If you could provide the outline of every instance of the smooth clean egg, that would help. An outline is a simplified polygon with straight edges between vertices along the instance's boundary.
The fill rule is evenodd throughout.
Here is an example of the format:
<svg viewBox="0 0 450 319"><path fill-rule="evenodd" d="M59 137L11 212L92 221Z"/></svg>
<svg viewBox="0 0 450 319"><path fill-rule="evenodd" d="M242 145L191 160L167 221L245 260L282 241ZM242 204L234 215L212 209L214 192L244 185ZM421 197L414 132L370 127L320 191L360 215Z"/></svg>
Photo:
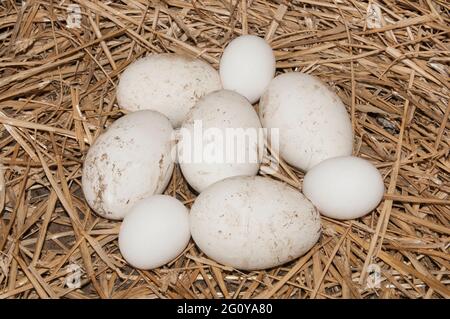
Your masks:
<svg viewBox="0 0 450 319"><path fill-rule="evenodd" d="M368 161L357 157L349 156L347 157L339 157L328 159L311 168L304 177L303 186L303 192L308 199L315 205L322 214L328 217L341 220L360 218L375 209L383 197L384 191L384 186L383 179L379 171Z"/></svg>
<svg viewBox="0 0 450 319"><path fill-rule="evenodd" d="M191 209L190 216L190 222L192 237L199 248L209 257L220 263L239 269L250 270L256 270L274 267L290 261L302 255L312 248L319 238L321 233L320 215L309 200L304 197L300 192L284 183L269 178L258 176L241 176L224 179L210 186L197 197Z"/></svg>
<svg viewBox="0 0 450 319"><path fill-rule="evenodd" d="M220 76L224 89L232 90L246 97L252 104L258 101L271 80L274 76L275 72L275 56L269 44L262 38L252 35L243 35L232 40L225 49L220 61Z"/></svg>
<svg viewBox="0 0 450 319"><path fill-rule="evenodd" d="M190 239L189 220L188 209L179 201L171 196L163 195L153 195L137 202L124 219L119 232L119 246L121 254L129 264L136 268L143 269L153 269L162 266L176 258L186 247Z"/></svg>
<svg viewBox="0 0 450 319"><path fill-rule="evenodd" d="M97 138L88 151L84 162L82 176L82 188L86 199L91 208L100 216L110 219L122 219L134 203L140 199L150 195L162 193L165 189L171 177L174 166L173 151L175 147L175 138L171 124L165 116L155 111L145 110L131 113L120 118L110 125L108 129Z"/></svg>
<svg viewBox="0 0 450 319"><path fill-rule="evenodd" d="M273 79L259 102L259 114L263 128L280 130L278 144L271 140L272 145L278 145L273 149L288 163L304 171L308 170L315 165L326 159L338 156L347 156L352 154L353 138L351 121L344 105L338 96L318 78L307 74L296 72L290 72L278 76Z"/></svg>

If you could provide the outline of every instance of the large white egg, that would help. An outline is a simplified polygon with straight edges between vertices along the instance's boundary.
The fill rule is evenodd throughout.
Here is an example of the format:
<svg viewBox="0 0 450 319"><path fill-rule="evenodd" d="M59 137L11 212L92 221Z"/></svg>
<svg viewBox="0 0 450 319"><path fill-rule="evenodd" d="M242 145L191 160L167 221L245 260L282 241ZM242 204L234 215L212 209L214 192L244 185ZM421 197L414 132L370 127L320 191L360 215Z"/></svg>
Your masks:
<svg viewBox="0 0 450 319"><path fill-rule="evenodd" d="M138 200L147 196L163 192L170 180L174 165L172 157L172 149L175 143L172 126L167 118L158 112L147 110L128 114L115 121L105 132L98 137L88 151L84 164L82 178L82 186L85 197L88 203L95 212L101 216L111 219L122 219L126 214L131 206Z"/></svg>
<svg viewBox="0 0 450 319"><path fill-rule="evenodd" d="M211 66L207 63L201 60L175 54L154 54L138 60L129 65L122 74L117 89L117 98L119 106L127 110L132 111L147 109L158 111L168 117L174 127L179 127L187 114L200 97L210 92L220 89L221 85L219 73Z"/></svg>
<svg viewBox="0 0 450 319"><path fill-rule="evenodd" d="M384 193L384 185L382 177L378 170L369 162L363 159L356 157L349 156L347 157L338 157L326 160L315 166L308 171L304 178L303 185L303 192L307 198L309 198L322 214L329 217L342 220L358 218L363 216L373 210L378 205L382 198Z"/></svg>
<svg viewBox="0 0 450 319"><path fill-rule="evenodd" d="M321 231L321 224L319 214L311 203L300 192L281 182L258 176L250 177L235 177L226 179L214 184L202 192L195 201L191 209L190 216L191 234L196 244L206 255L220 263L240 269L251 270L270 268L286 263L306 253L319 239Z"/></svg>
<svg viewBox="0 0 450 319"><path fill-rule="evenodd" d="M326 159L339 156L351 155L353 140L351 121L344 105L340 99L335 93L316 77L298 72L292 72L280 75L273 79L268 88L261 98L259 106L259 114L263 127L279 129L279 155L288 163L302 170L306 171L315 165Z"/></svg>
<svg viewBox="0 0 450 319"><path fill-rule="evenodd" d="M257 36L251 35L243 35L232 40L225 49L220 61L220 75L224 89L232 90L246 97L252 104L258 101L271 80L274 76L275 72L275 58L272 50L269 44L263 39Z"/></svg>
<svg viewBox="0 0 450 319"><path fill-rule="evenodd" d="M137 202L125 217L121 226L119 234L119 248L122 255L128 263L134 267L141 269L153 269L161 266L171 261L179 255L186 247L190 239L189 220L189 216L187 208L179 201L171 196L163 195L154 195Z"/></svg>
<svg viewBox="0 0 450 319"><path fill-rule="evenodd" d="M202 98L190 112L180 131L180 139L178 145L178 158L182 172L188 183L196 190L200 192L213 183L228 177L243 175L256 175L259 170L264 142L259 119L257 114L250 103L242 96L234 92L226 90L220 90L211 93Z"/></svg>

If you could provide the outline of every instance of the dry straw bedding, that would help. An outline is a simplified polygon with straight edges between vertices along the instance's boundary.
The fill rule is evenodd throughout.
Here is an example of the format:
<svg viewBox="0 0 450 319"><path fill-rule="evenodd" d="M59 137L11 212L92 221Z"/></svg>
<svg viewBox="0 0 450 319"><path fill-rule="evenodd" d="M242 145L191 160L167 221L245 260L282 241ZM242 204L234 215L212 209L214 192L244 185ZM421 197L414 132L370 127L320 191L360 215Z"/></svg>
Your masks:
<svg viewBox="0 0 450 319"><path fill-rule="evenodd" d="M379 0L367 1L345 0L301 0L295 1L235 0L159 1L129 0L103 2L82 0L66 1L27 0L25 5L13 0L2 0L0 4L0 123L1 163L4 167L6 187L0 199L0 298L250 298L254 297L297 298L450 298L450 269L449 238L450 203L449 122L450 4L444 0ZM354 153L369 160L379 168L385 180L386 194L377 209L364 218L343 222L323 218L324 232L318 244L306 255L284 266L266 271L242 272L216 264L201 253L192 242L179 258L167 266L151 271L138 271L127 266L118 251L117 238L119 224L97 217L85 203L80 187L82 163L90 144L114 120L124 113L116 107L115 92L118 76L129 63L150 52L174 52L200 57L217 68L222 50L232 38L245 33L258 34L269 41L276 54L278 72L303 71L317 76L334 88L348 108L355 134ZM196 197L177 169L166 192L190 205ZM271 177L299 186L304 174L281 162L282 171ZM67 284L67 276L82 272L80 289ZM77 20L78 7L82 18Z"/></svg>

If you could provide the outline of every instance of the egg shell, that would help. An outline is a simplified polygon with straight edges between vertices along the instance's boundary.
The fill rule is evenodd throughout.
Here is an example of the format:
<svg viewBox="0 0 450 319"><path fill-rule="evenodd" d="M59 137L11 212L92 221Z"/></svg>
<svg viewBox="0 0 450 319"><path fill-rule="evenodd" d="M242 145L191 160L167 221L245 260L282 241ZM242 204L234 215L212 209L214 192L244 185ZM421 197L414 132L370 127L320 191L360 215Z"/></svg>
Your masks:
<svg viewBox="0 0 450 319"><path fill-rule="evenodd" d="M174 128L179 127L187 114L197 101L201 97L208 93L222 88L219 74L214 68L204 61L176 54L166 53L162 54L154 54L137 60L128 66L122 74L117 89L117 99L120 107L130 111L134 111L148 109L157 111L168 117Z"/></svg>
<svg viewBox="0 0 450 319"><path fill-rule="evenodd" d="M275 57L269 44L263 39L257 36L251 35L243 35L232 40L227 46L224 51L220 61L220 75L224 89L232 90L246 97L252 104L258 101L271 80L275 74Z"/></svg>
<svg viewBox="0 0 450 319"><path fill-rule="evenodd" d="M88 203L96 213L103 217L111 219L122 219L133 204L138 200L150 195L162 193L170 180L174 165L172 150L175 144L173 130L168 119L158 112L147 110L128 114L118 119L103 133L98 137L88 151L83 167L82 186L85 197Z"/></svg>
<svg viewBox="0 0 450 319"><path fill-rule="evenodd" d="M258 176L251 177L235 177L226 179L214 184L201 193L195 201L191 209L190 216L191 234L196 244L206 255L220 263L240 269L247 270L255 270L275 267L290 261L304 254L316 243L320 236L321 230L320 216L314 207L300 192L281 182Z"/></svg>
<svg viewBox="0 0 450 319"><path fill-rule="evenodd" d="M340 99L335 93L316 77L307 74L296 72L290 72L278 76L273 79L260 100L259 109L259 115L264 128L279 128L279 148L273 147L286 162L302 170L306 171L323 160L334 157L351 155L352 151L353 138L351 122L344 105Z"/></svg>
<svg viewBox="0 0 450 319"><path fill-rule="evenodd" d="M350 157L338 157L326 160L322 162L308 171L304 178L303 185L303 192L307 198L309 198L322 214L331 218L342 220L358 218L361 217L375 209L383 197L384 191L384 185L382 176L376 168L369 161L356 157L348 156Z"/></svg>
<svg viewBox="0 0 450 319"><path fill-rule="evenodd" d="M173 197L165 195L154 195L143 199L134 204L129 213L125 217L119 231L119 248L122 255L129 264L136 268L143 269L153 269L164 265L177 257L186 247L190 239L189 222L189 216L188 211L182 203Z"/></svg>
<svg viewBox="0 0 450 319"><path fill-rule="evenodd" d="M259 170L262 154L264 140L257 137L262 136L261 125L257 114L250 103L243 96L228 90L219 90L204 96L189 113L186 120L182 126L181 131L189 135L188 139L182 134L180 138L178 151L181 171L189 184L197 191L201 192L210 185L218 181L229 177L243 175L256 175ZM235 143L230 149L226 149L226 134L231 134L229 129L238 129L234 132L244 137L246 132L251 136L257 136L244 144ZM223 160L210 160L204 156L199 156L201 160L197 161L192 155L184 159L183 154L185 149L190 149L192 154L198 150L203 150L203 153L210 152L214 154L223 154ZM194 126L196 121L201 121L204 136L199 141L194 135L198 132ZM206 133L209 128L220 132L220 137L211 137ZM227 155L231 156L235 153L234 160L227 160ZM242 128L243 135L239 134ZM219 142L219 138L224 142Z"/></svg>

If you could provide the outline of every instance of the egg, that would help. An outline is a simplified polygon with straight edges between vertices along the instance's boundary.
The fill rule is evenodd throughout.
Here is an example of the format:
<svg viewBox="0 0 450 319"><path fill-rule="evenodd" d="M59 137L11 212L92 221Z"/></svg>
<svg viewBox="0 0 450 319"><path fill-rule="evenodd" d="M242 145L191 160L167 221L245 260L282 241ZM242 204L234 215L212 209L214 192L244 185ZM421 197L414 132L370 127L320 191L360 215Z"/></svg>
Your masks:
<svg viewBox="0 0 450 319"><path fill-rule="evenodd" d="M347 156L352 154L353 139L351 122L345 107L341 100L335 93L316 77L307 74L296 72L290 72L278 76L274 78L261 98L259 106L259 114L263 127L270 129L279 129L278 140L274 149L286 162L301 170L306 171L326 159L339 156Z"/></svg>
<svg viewBox="0 0 450 319"><path fill-rule="evenodd" d="M224 178L241 175L256 175L259 170L264 142L259 119L257 114L250 103L243 96L228 90L220 90L211 93L202 98L190 112L180 131L180 138L178 144L178 158L181 170L186 180L196 191L200 192L210 185Z"/></svg>
<svg viewBox="0 0 450 319"><path fill-rule="evenodd" d="M162 193L170 180L174 165L172 153L175 146L173 130L169 120L160 113L148 110L128 114L120 118L110 125L108 129L98 137L88 151L84 164L82 175L82 188L87 202L96 213L103 217L111 219L122 219L134 203L140 199L155 194Z"/></svg>
<svg viewBox="0 0 450 319"><path fill-rule="evenodd" d="M117 100L120 107L129 111L134 111L148 109L157 111L168 117L174 128L179 127L187 114L199 98L208 93L222 88L219 74L214 68L204 61L180 55L167 53L168 54L154 54L137 60L128 66L120 77L119 83L117 87Z"/></svg>
<svg viewBox="0 0 450 319"><path fill-rule="evenodd" d="M246 97L252 104L258 101L271 80L274 76L275 72L275 56L269 44L263 39L257 36L251 35L244 35L236 38L229 43L224 51L220 61L220 76L224 89L232 90Z"/></svg>
<svg viewBox="0 0 450 319"><path fill-rule="evenodd" d="M304 178L303 185L303 192L319 210L322 214L328 217L341 220L352 219L361 217L375 209L383 197L384 191L384 185L382 176L376 168L369 161L356 157L349 156L347 157L339 157L328 159L315 166L308 171Z"/></svg>
<svg viewBox="0 0 450 319"><path fill-rule="evenodd" d="M163 195L154 195L143 199L134 204L130 211L125 217L119 231L119 248L122 255L129 264L136 268L143 269L153 269L162 266L176 258L186 247L190 239L189 220L189 216L187 208L179 201L171 196Z"/></svg>
<svg viewBox="0 0 450 319"><path fill-rule="evenodd" d="M198 196L191 209L190 218L191 234L198 247L208 256L218 262L238 269L249 270L256 270L274 267L290 261L304 254L318 241L321 231L321 224L319 214L311 203L298 191L283 183L272 179L259 176L241 176L226 179L211 185Z"/></svg>

